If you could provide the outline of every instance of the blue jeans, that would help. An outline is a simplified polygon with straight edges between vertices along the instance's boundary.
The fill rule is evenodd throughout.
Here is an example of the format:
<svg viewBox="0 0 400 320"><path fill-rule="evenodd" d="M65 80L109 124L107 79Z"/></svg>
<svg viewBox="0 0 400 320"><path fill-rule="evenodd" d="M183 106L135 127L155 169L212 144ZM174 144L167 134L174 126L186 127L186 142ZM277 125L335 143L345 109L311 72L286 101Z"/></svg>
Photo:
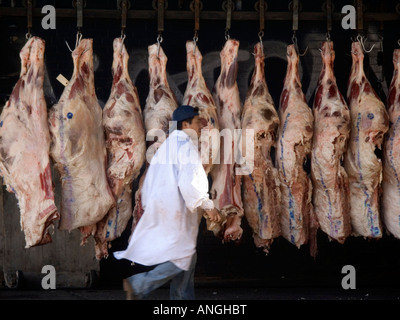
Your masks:
<svg viewBox="0 0 400 320"><path fill-rule="evenodd" d="M155 290L171 280L170 287L170 300L195 300L194 287L194 276L197 254L195 253L192 258L191 264L189 270L185 271L179 268L170 261L158 265L150 271L137 274L127 278L133 289L135 295L140 299L145 297Z"/></svg>

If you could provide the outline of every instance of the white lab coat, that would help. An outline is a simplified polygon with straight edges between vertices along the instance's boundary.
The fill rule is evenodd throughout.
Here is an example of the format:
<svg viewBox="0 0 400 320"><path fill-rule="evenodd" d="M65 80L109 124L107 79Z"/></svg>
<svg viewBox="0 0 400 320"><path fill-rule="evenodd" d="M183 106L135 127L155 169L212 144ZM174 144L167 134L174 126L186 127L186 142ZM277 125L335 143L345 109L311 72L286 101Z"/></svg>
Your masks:
<svg viewBox="0 0 400 320"><path fill-rule="evenodd" d="M183 270L188 270L192 257L195 252L200 219L197 208L201 206L209 209L213 207L213 203L209 198L207 176L202 165L198 150L190 138L184 131L174 130L158 149L147 171L142 188L142 204L144 212L135 229L126 250L115 252L114 256L118 259L124 258L137 263L148 266L170 261Z"/></svg>

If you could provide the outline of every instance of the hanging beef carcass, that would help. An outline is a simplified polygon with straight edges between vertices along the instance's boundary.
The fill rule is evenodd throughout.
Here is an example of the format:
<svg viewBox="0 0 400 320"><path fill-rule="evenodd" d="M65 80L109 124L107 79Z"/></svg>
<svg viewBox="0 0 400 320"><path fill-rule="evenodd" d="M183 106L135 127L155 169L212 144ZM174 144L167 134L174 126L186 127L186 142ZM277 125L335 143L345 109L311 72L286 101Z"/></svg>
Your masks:
<svg viewBox="0 0 400 320"><path fill-rule="evenodd" d="M394 69L389 91L387 102L387 110L390 123L390 127L384 143L384 157L383 170L382 193L382 208L383 220L386 230L395 237L400 239L400 135L399 131L400 127L400 56L400 49L394 49L393 58Z"/></svg>
<svg viewBox="0 0 400 320"><path fill-rule="evenodd" d="M313 134L313 114L307 103L303 92L298 70L299 56L294 45L287 46L287 56L288 64L279 106L280 122L279 136L277 144L276 160L280 178L281 188L281 228L282 236L293 244L298 247L309 242L311 255L316 255L316 235L317 223L313 213L312 198L312 185L311 181L303 167L306 160L311 151L311 147Z"/></svg>
<svg viewBox="0 0 400 320"><path fill-rule="evenodd" d="M172 113L177 107L177 100L169 85L167 77L166 65L168 60L161 46L155 44L148 46L149 57L148 61L149 65L150 87L143 114L146 133L146 140L149 142L146 154L146 159L149 164L153 156L158 148L166 138L169 132L170 121L172 121Z"/></svg>
<svg viewBox="0 0 400 320"><path fill-rule="evenodd" d="M212 96L206 84L202 74L202 56L200 51L194 41L186 41L187 59L187 65L188 81L183 100L183 104L187 105L191 105L199 108L199 115L202 126L202 135L199 146L203 165L207 174L211 171L214 162L217 157L219 148L219 126L216 107Z"/></svg>
<svg viewBox="0 0 400 320"><path fill-rule="evenodd" d="M217 109L217 113L222 137L220 147L220 159L219 164L215 164L211 173L212 180L211 195L214 201L216 207L226 219L226 222L223 237L226 241L240 239L242 235L241 220L244 214L241 193L241 185L242 175L237 172L238 167L237 161L240 157L240 135L235 134L235 129L240 129L241 125L241 105L238 87L236 81L238 69L238 63L237 58L239 45L239 41L232 39L228 39L225 44L220 54L221 60L221 72L215 84L213 91L213 96Z"/></svg>
<svg viewBox="0 0 400 320"><path fill-rule="evenodd" d="M121 38L115 38L113 45L114 55L112 68L113 80L110 96L103 110L103 124L106 135L107 163L107 177L114 196L117 201L116 206L111 208L107 214L97 225L97 230L95 236L96 259L100 259L108 256L108 243L121 236L132 216L132 183L138 176L144 162L146 149L144 127L138 93L136 88L132 81L128 72L128 62L129 56Z"/></svg>
<svg viewBox="0 0 400 320"><path fill-rule="evenodd" d="M341 163L348 142L350 131L350 112L344 99L337 86L333 68L335 56L332 40L322 44L321 54L323 65L316 91L313 108L314 118L314 130L311 161L311 172L313 184L313 200L314 210L318 220L320 228L331 238L343 243L351 233L350 210L350 199L348 177Z"/></svg>
<svg viewBox="0 0 400 320"><path fill-rule="evenodd" d="M257 43L254 48L255 62L255 67L246 98L243 109L241 124L244 138L242 142L246 141L247 130L254 130L254 144L251 146L255 152L242 152L246 159L246 163L253 167L249 174L243 176L243 200L245 217L253 231L254 244L258 247L262 247L266 253L274 239L280 235L280 185L278 171L274 166L271 159L271 148L275 147L279 124L279 117L276 110L265 79L264 62L264 54L262 43Z"/></svg>
<svg viewBox="0 0 400 320"><path fill-rule="evenodd" d="M106 173L106 153L104 133L102 122L102 110L99 104L95 93L93 63L92 39L82 39L72 53L74 65L74 71L71 79L65 88L58 103L53 106L49 114L49 125L52 138L50 152L60 174L62 187L61 214L61 219L59 227L62 230L71 230L79 227L82 234L82 245L86 240L86 238L95 232L97 222L101 220L115 203L113 195L108 183Z"/></svg>
<svg viewBox="0 0 400 320"><path fill-rule="evenodd" d="M168 60L162 48L159 44L153 44L148 47L149 58L148 58L150 82L148 95L146 100L146 104L143 113L147 144L146 161L146 167L150 164L151 160L158 148L166 138L169 132L169 125L172 120L172 114L178 105L176 98L168 83L166 66ZM142 215L144 210L141 204L141 188L143 184L147 169L140 178L138 189L135 194L135 206L133 212L133 219L132 230L134 229L139 220Z"/></svg>
<svg viewBox="0 0 400 320"><path fill-rule="evenodd" d="M207 174L211 171L218 154L220 141L219 140L219 125L216 107L212 96L205 82L202 72L202 54L194 41L186 41L188 83L185 91L182 104L187 105L191 105L199 108L199 115L202 127L199 139L199 149L201 156L202 163ZM217 223L213 223L206 219L208 230L212 231L216 234L218 234L224 221Z"/></svg>
<svg viewBox="0 0 400 320"><path fill-rule="evenodd" d="M389 122L387 113L384 105L375 92L365 75L363 67L364 56L361 45L358 41L352 43L352 66L348 84L348 88L347 95L350 109L351 119L351 132L349 145L345 157L345 168L349 177L350 195L350 211L353 234L373 238L380 238L382 235L381 222L379 210L380 201L379 200L382 176L382 166L381 161L375 153L377 147L380 150L384 135L387 131Z"/></svg>
<svg viewBox="0 0 400 320"><path fill-rule="evenodd" d="M15 193L20 210L20 223L25 235L26 248L38 245L42 245L52 241L49 229L54 227L53 223L59 216L54 200L54 189L52 179L49 154L50 142L50 135L47 120L47 108L43 91L44 73L44 59L45 41L38 37L31 37L20 51L21 65L20 77L13 89L10 98L5 105L0 117L0 173L9 192Z"/></svg>

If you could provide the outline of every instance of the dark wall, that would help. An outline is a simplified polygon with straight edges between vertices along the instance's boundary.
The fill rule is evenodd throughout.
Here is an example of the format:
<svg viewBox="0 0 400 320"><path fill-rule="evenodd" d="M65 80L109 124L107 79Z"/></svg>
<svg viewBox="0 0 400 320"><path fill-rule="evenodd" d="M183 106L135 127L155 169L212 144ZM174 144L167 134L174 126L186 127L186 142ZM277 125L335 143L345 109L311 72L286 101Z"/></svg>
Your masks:
<svg viewBox="0 0 400 320"><path fill-rule="evenodd" d="M358 285L400 285L400 241L388 235L379 240L372 241L351 237L342 245L329 241L321 231L318 235L319 252L315 260L310 257L307 245L298 249L281 237L275 240L268 256L255 247L247 222L243 219L244 234L241 242L224 244L207 231L203 222L200 227L198 246L198 277L257 279L270 285L321 285L340 286L342 267L347 264L355 265L357 272ZM76 23L75 19L57 18L55 30L42 30L40 19L35 18L32 33L46 40L45 60L48 73L45 90L49 109L59 98L64 87L55 79L61 73L68 79L72 74L73 66L70 52L64 41L74 47L76 34ZM368 38L367 46L376 45L365 61L366 73L376 91L386 101L387 90L393 72L392 57L393 50L398 47L397 41L400 36L400 22L381 24L377 23L366 26ZM120 21L115 19L104 19L100 20L84 18L82 32L83 36L94 40L96 94L102 106L107 101L111 86L112 40L120 35ZM0 21L0 105L6 101L18 77L20 68L19 51L25 42L26 18L2 17ZM138 89L142 108L144 108L148 90L149 79L147 71L147 46L156 42L157 34L157 21L139 20L128 20L125 43L130 55L130 74ZM266 77L269 88L277 108L286 70L286 46L292 42L292 23L288 21L266 21L264 40L266 59ZM162 46L168 58L167 69L171 86L175 91L180 102L186 86L186 61L185 42L193 37L194 22L190 20L166 20ZM321 63L318 49L325 38L326 22L300 20L297 35L301 52L308 46L308 52L301 58L300 71L304 92L311 108L313 102L314 92L321 67ZM219 74L220 68L219 53L225 43L225 21L210 21L200 21L198 46L203 55L203 71L207 84L211 90ZM258 21L232 21L230 36L240 41L238 84L243 103L253 69L252 49L258 40ZM343 30L339 21L334 21L331 37L336 49L335 72L339 88L344 96L351 65L350 47L352 38L356 35L355 30ZM102 278L106 283L114 283L131 271L129 265L124 262L118 262L111 257L101 262ZM115 9L115 1L87 1L86 8ZM289 1L267 0L269 11L287 11ZM152 10L151 1L131 0L131 10ZM188 10L189 1L169 0L168 10ZM36 8L51 3L57 8L71 8L71 1L37 1ZM303 11L320 11L323 1L303 1ZM113 241L111 251L126 247L130 226L121 238ZM221 10L221 1L203 0L204 10ZM379 1L367 1L369 12L379 11ZM241 1L243 10L254 10L254 1ZM334 1L336 13L346 4L353 4L353 1ZM397 1L384 1L388 12L393 12ZM0 7L9 6L11 1L1 1ZM383 36L383 54L379 40L378 35Z"/></svg>

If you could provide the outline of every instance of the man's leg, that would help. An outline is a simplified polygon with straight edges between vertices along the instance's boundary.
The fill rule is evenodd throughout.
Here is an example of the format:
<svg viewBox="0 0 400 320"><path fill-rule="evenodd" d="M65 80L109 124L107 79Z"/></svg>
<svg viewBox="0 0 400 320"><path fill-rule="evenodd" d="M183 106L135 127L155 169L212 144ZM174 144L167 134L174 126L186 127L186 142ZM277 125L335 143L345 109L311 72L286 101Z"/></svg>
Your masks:
<svg viewBox="0 0 400 320"><path fill-rule="evenodd" d="M197 260L197 253L195 253L192 258L190 267L188 271L184 271L173 278L171 282L170 289L170 300L195 300L194 283L194 278L195 268Z"/></svg>
<svg viewBox="0 0 400 320"><path fill-rule="evenodd" d="M174 265L172 262L166 262L156 266L155 268L150 271L136 274L128 278L127 279L133 290L134 295L138 298L143 298L156 289L160 287L167 282L183 271L183 270Z"/></svg>

